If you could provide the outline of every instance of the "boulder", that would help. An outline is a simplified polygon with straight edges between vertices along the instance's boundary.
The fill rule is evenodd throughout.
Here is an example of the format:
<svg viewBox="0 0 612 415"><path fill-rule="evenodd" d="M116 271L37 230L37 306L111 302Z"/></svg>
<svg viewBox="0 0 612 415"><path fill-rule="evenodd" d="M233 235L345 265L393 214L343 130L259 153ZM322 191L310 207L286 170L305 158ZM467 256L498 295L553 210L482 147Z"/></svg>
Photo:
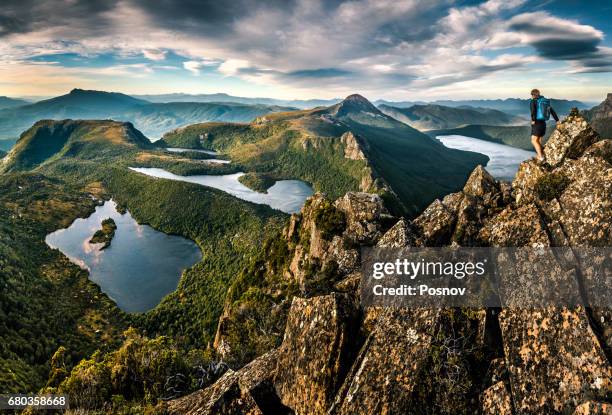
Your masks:
<svg viewBox="0 0 612 415"><path fill-rule="evenodd" d="M575 179L566 188L559 199L560 209L558 219L562 225L571 245L612 246L612 233L610 215L612 211L612 166L601 158L588 156L580 158L567 167L568 174Z"/></svg>
<svg viewBox="0 0 612 415"><path fill-rule="evenodd" d="M441 246L449 243L456 220L456 215L447 208L440 200L437 199L429 205L423 213L413 220L412 225L419 235L417 244L427 246Z"/></svg>
<svg viewBox="0 0 612 415"><path fill-rule="evenodd" d="M599 140L599 135L595 132L584 118L579 114L577 110L572 110L569 116L560 123L558 123L556 128L545 145L544 152L546 157L547 163L554 167L558 166L567 159L576 158L580 156L587 148Z"/></svg>
<svg viewBox="0 0 612 415"><path fill-rule="evenodd" d="M328 414L392 414L411 413L414 409L415 392L422 377L427 376L426 369L429 361L430 349L438 313L438 310L416 309L387 309L378 309L376 322L373 326L373 331L369 336L352 366Z"/></svg>
<svg viewBox="0 0 612 415"><path fill-rule="evenodd" d="M389 248L399 248L414 245L416 237L404 219L402 218L385 233L378 241L377 246Z"/></svg>
<svg viewBox="0 0 612 415"><path fill-rule="evenodd" d="M346 229L343 236L354 243L362 243L369 244L373 243L381 237L386 227L386 223L392 218L379 195L359 192L349 192L334 202L334 206L345 214L346 218Z"/></svg>
<svg viewBox="0 0 612 415"><path fill-rule="evenodd" d="M457 218L456 223L452 237L452 241L462 246L474 246L479 244L478 239L479 232L483 225L487 213L487 209L483 204L481 198L466 194L462 200L457 210Z"/></svg>
<svg viewBox="0 0 612 415"><path fill-rule="evenodd" d="M583 156L589 156L600 157L607 161L608 163L612 164L612 139L603 139L588 147L583 154Z"/></svg>
<svg viewBox="0 0 612 415"><path fill-rule="evenodd" d="M274 383L277 392L283 404L291 408L298 414L324 414L330 405L342 379L355 344L354 331L358 311L348 295L336 293L307 299L294 298L287 321L284 340L280 348Z"/></svg>
<svg viewBox="0 0 612 415"><path fill-rule="evenodd" d="M517 414L554 413L570 413L580 403L587 399L598 398L603 399L612 392L612 370L600 345L590 326L585 311L580 307L571 309L549 307L540 310L517 309L504 309L499 316L506 362L510 376L514 408Z"/></svg>
<svg viewBox="0 0 612 415"><path fill-rule="evenodd" d="M456 214L462 201L465 196L463 192L455 192L457 193L452 193L445 196L442 200L442 204L451 212Z"/></svg>
<svg viewBox="0 0 612 415"><path fill-rule="evenodd" d="M481 397L482 413L484 415L513 415L512 407L511 396L505 382L499 381L484 391Z"/></svg>
<svg viewBox="0 0 612 415"><path fill-rule="evenodd" d="M545 176L548 172L545 167L534 160L528 160L521 163L512 183L512 188L517 205L527 204L532 202L538 198L535 190L536 184L541 177Z"/></svg>
<svg viewBox="0 0 612 415"><path fill-rule="evenodd" d="M467 194L467 195L483 197L488 194L499 192L499 185L495 179L487 172L483 166L478 165L470 175L463 189L463 193Z"/></svg>
<svg viewBox="0 0 612 415"><path fill-rule="evenodd" d="M612 415L612 404L604 402L587 401L581 404L577 407L573 413L573 415Z"/></svg>
<svg viewBox="0 0 612 415"><path fill-rule="evenodd" d="M491 219L479 232L479 238L483 241L492 246L507 246L511 247L522 246L550 246L550 241L546 229L536 206L532 203L515 209L508 207L498 215Z"/></svg>

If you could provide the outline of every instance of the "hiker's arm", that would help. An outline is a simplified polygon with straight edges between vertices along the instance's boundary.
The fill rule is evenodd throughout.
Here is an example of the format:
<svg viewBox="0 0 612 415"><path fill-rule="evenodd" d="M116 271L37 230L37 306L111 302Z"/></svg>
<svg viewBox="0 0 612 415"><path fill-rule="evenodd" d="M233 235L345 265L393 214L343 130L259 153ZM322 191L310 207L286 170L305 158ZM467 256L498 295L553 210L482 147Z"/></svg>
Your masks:
<svg viewBox="0 0 612 415"><path fill-rule="evenodd" d="M558 116L552 107L550 107L551 114L557 123L559 121L559 117Z"/></svg>
<svg viewBox="0 0 612 415"><path fill-rule="evenodd" d="M537 109L536 105L537 105L536 101L532 99L530 105L531 119L532 123L535 122L536 118Z"/></svg>

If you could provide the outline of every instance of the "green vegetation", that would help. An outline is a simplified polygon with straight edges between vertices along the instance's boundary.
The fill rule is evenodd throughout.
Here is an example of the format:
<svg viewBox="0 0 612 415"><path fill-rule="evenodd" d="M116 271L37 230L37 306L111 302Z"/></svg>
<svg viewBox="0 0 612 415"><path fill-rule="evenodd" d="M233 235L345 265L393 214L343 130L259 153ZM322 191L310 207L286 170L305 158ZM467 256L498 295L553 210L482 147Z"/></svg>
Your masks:
<svg viewBox="0 0 612 415"><path fill-rule="evenodd" d="M124 155L126 151L134 150L138 148L147 149L152 147L148 139L130 124L111 121L74 121L70 120L58 121L46 121L38 121L34 126L22 134L17 142L9 160L2 165L2 171L6 172L27 170L32 169L44 163L53 161L65 157L77 156L82 159L94 160L99 159L107 160Z"/></svg>
<svg viewBox="0 0 612 415"><path fill-rule="evenodd" d="M67 227L75 218L87 216L94 211L95 204L87 195L77 189L36 174L12 174L0 176L0 390L7 392L34 392L46 383L51 358L60 347L64 346L63 358L68 367L97 350L110 350L117 346L119 335L126 326L126 317L96 285L88 280L87 273L68 261L59 251L50 249L44 242L45 234L60 228Z"/></svg>
<svg viewBox="0 0 612 415"><path fill-rule="evenodd" d="M159 399L176 397L206 386L215 381L223 372L226 366L214 362L210 353L195 349L188 352L177 346L173 340L168 337L162 336L152 339L146 338L132 328L123 333L124 341L117 350L106 353L95 353L88 359L84 359L68 374L61 361L54 356L52 371L56 376L49 377L59 384L47 387L45 392L50 393L67 394L70 398L71 406L89 410L103 410L108 413L126 413L129 407L134 414L153 410Z"/></svg>
<svg viewBox="0 0 612 415"><path fill-rule="evenodd" d="M115 222L112 218L108 218L103 220L101 224L102 228L96 231L92 237L89 242L92 243L100 243L104 245L100 248L101 250L106 248L110 245L115 233L117 226Z"/></svg>
<svg viewBox="0 0 612 415"><path fill-rule="evenodd" d="M0 219L2 226L0 249L2 261L12 261L2 270L2 286L10 289L0 292L2 312L0 319L2 345L0 349L1 389L8 391L34 391L44 385L54 352L63 347L55 360L63 356L65 369L52 372L48 385L58 385L58 380L83 358L100 349L100 360L118 346L118 334L130 323L154 340L159 335L172 336L177 348L187 353L191 350L204 349L212 342L228 288L259 249L266 235L279 231L287 216L266 206L253 204L235 198L223 192L193 184L151 178L128 170L127 166L136 165L143 155L168 157L173 164L182 156L170 156L164 152L124 143L130 136L121 123L107 122L101 123L83 122L58 140L83 151L65 151L66 144L55 154L34 163L12 164L14 170L34 165L36 170L56 179L21 174L3 174L1 181L20 180L0 188L0 206L7 206ZM43 241L47 233L70 224L76 216L88 216L96 204L81 188L100 197L113 197L123 209L127 208L140 223L146 223L162 231L187 237L197 242L203 251L203 260L184 274L176 291L163 300L157 308L146 314L125 316L87 277L86 272L73 265L57 251L50 250ZM28 159L27 154L37 154L38 147L27 139L18 152L18 160ZM84 126L103 131L113 130L116 124L122 134L93 137ZM48 131L59 127L40 122L27 136L35 136L38 128ZM26 230L14 224L15 217L28 219ZM140 395L126 397L133 405L141 402ZM103 391L96 399L105 399ZM22 273L30 272L25 280ZM71 210L68 201L76 206Z"/></svg>
<svg viewBox="0 0 612 415"><path fill-rule="evenodd" d="M346 221L344 213L334 207L327 199L326 201L314 211L314 220L324 239L330 240L333 236L342 232L346 226Z"/></svg>
<svg viewBox="0 0 612 415"><path fill-rule="evenodd" d="M531 143L531 127L527 125L525 126L504 126L482 125L468 125L459 128L435 130L427 131L427 134L433 137L441 135L460 135L512 146L533 152L533 146ZM553 125L549 125L546 132L543 142L546 142L554 130Z"/></svg>
<svg viewBox="0 0 612 415"><path fill-rule="evenodd" d="M570 184L570 179L561 173L549 173L539 178L535 185L535 191L539 199L546 201L550 201L556 198L559 198L565 189Z"/></svg>
<svg viewBox="0 0 612 415"><path fill-rule="evenodd" d="M256 173L247 173L241 176L237 179L243 184L249 188L255 191L262 193L267 193L267 190L275 184L276 180L268 174Z"/></svg>

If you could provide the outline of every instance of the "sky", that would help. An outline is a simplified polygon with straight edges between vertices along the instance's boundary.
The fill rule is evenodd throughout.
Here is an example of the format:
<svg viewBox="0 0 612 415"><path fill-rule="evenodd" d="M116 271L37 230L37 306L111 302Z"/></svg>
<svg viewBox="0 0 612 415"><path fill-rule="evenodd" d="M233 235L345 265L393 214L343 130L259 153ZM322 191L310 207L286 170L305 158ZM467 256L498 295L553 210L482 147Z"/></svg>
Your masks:
<svg viewBox="0 0 612 415"><path fill-rule="evenodd" d="M497 0L479 1L457 0L224 0L0 0L0 96L55 96L76 88L105 90L134 94L191 93L226 93L240 96L288 99L335 98L358 92L371 99L418 100L526 97L535 86L546 96L595 102L602 101L612 88L612 1L546 0Z"/></svg>

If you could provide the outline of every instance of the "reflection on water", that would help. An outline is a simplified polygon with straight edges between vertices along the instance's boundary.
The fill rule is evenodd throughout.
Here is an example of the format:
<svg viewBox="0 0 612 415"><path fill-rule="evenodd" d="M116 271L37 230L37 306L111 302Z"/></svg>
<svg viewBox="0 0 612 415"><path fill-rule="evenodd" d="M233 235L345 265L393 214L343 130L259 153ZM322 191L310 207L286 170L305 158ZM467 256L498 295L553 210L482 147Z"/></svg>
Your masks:
<svg viewBox="0 0 612 415"><path fill-rule="evenodd" d="M465 136L458 135L436 136L436 138L447 147L460 150L472 151L480 153L489 157L490 159L486 166L487 171L497 179L508 180L512 180L518 169L520 163L530 158L534 157L535 153L503 144L500 144Z"/></svg>
<svg viewBox="0 0 612 415"><path fill-rule="evenodd" d="M242 184L237 179L245 173L238 173L226 175L202 175L180 176L159 168L130 168L131 170L151 176L155 177L194 183L219 189L239 198L253 203L264 204L287 213L293 213L298 212L304 204L305 200L313 194L312 188L307 184L298 180L287 180L277 181L273 186L269 188L266 194L257 192L250 189Z"/></svg>
<svg viewBox="0 0 612 415"><path fill-rule="evenodd" d="M149 310L156 306L164 296L175 290L183 270L200 261L202 257L200 249L194 242L184 238L159 232L146 225L139 225L128 212L122 215L116 211L116 204L112 200L97 208L89 218L75 220L68 228L59 230L47 235L46 242L50 247L58 249L79 266L89 271L91 280L98 284L105 293L114 300L121 309L127 312L141 312ZM102 220L111 217L118 226L110 246L100 251L101 244L92 244L88 242L96 230L100 229Z"/></svg>

